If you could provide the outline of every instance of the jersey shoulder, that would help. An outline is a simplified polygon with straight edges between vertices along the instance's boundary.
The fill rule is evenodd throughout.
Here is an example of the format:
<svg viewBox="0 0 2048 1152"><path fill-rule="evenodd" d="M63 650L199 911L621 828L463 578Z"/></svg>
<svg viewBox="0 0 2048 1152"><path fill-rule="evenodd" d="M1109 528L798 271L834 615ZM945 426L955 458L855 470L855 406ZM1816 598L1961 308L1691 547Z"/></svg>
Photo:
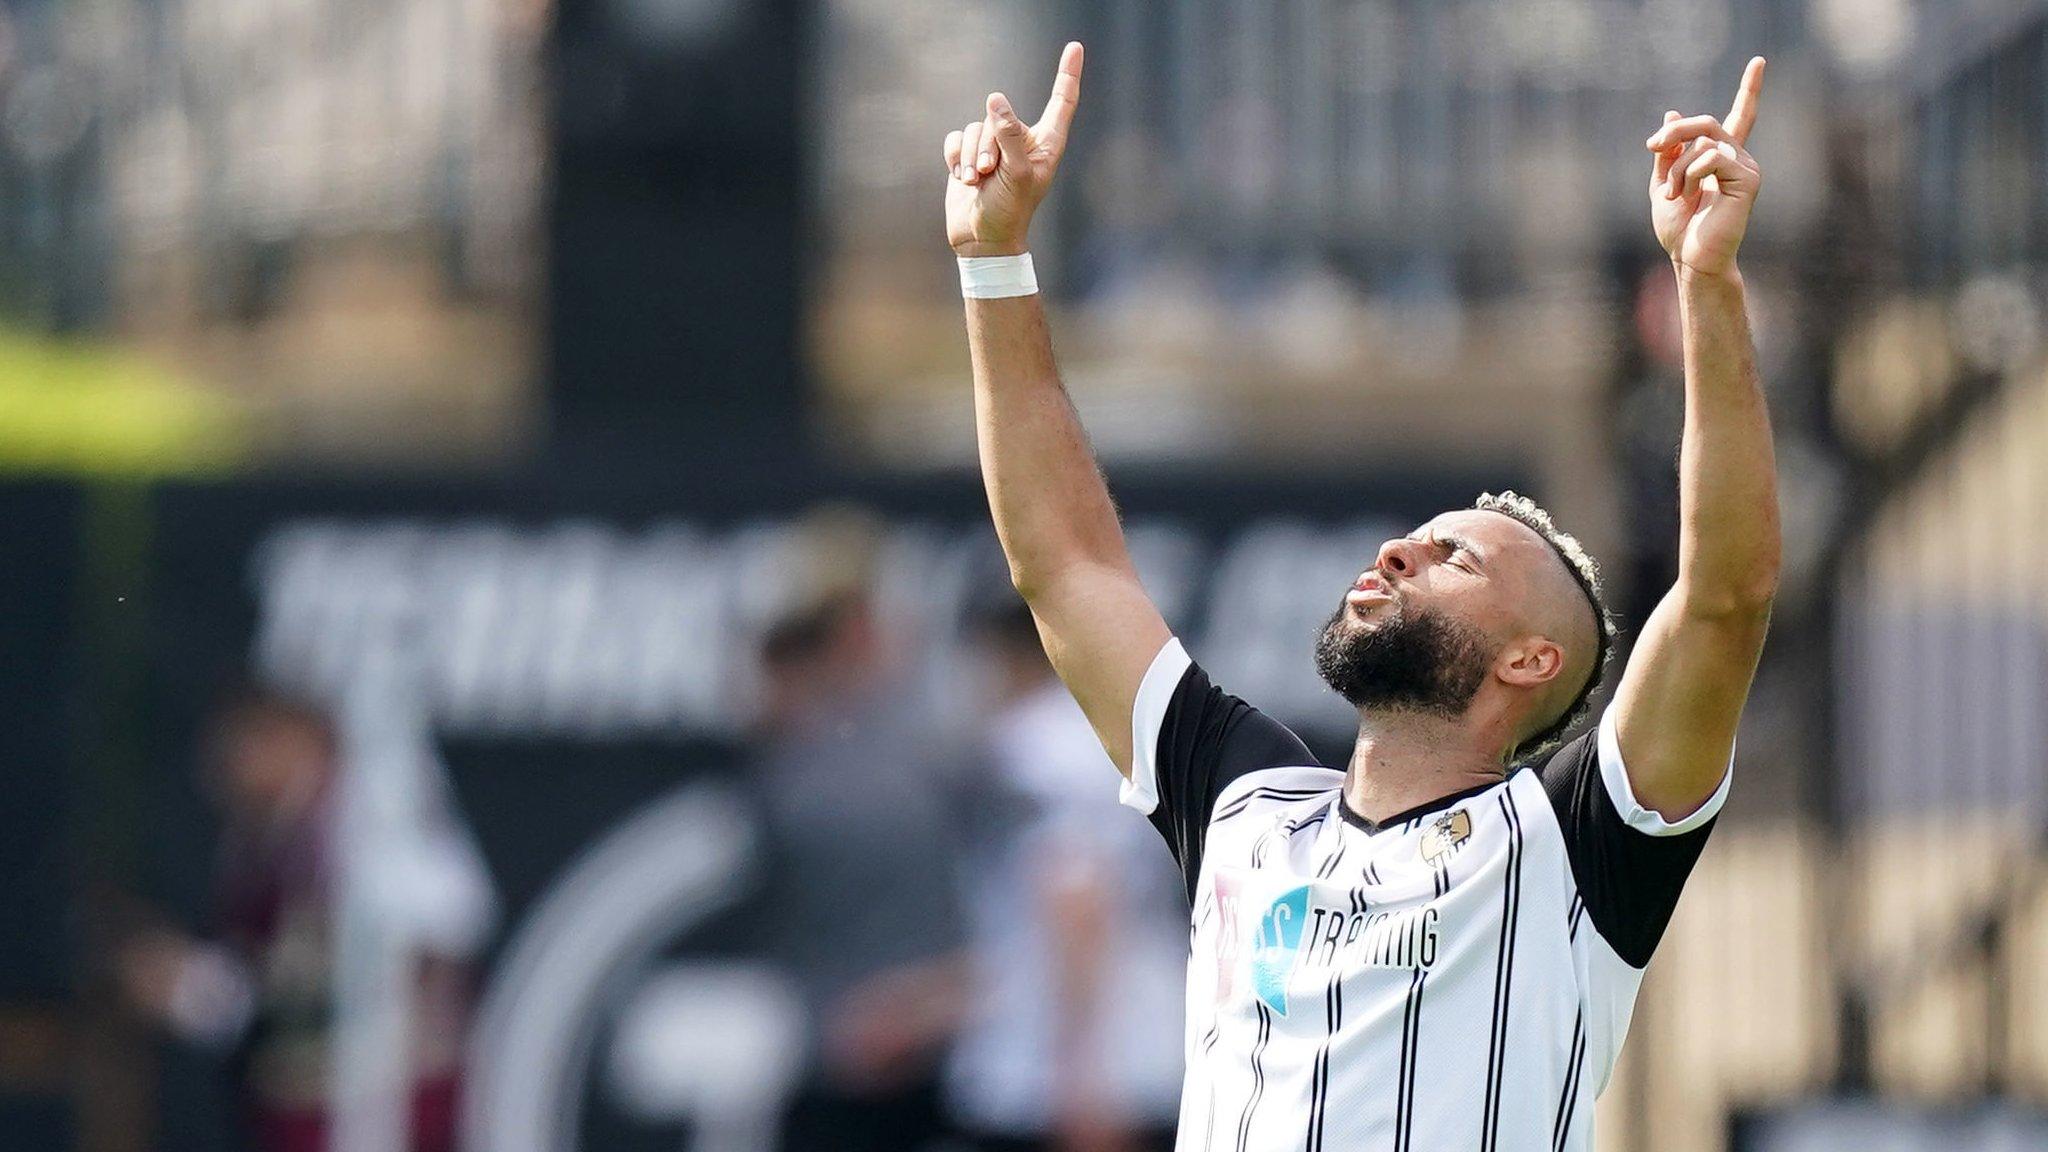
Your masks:
<svg viewBox="0 0 2048 1152"><path fill-rule="evenodd" d="M1339 791L1344 779L1344 772L1318 765L1288 765L1256 769L1237 777L1218 795L1211 824L1246 813L1300 806L1310 807L1327 802Z"/></svg>

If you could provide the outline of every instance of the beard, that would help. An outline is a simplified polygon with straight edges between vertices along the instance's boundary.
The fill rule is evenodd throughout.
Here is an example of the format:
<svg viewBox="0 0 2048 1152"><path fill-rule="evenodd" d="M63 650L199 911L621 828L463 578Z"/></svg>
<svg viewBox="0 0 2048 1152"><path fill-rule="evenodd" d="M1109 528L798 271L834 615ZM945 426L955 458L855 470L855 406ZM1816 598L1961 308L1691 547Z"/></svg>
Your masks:
<svg viewBox="0 0 2048 1152"><path fill-rule="evenodd" d="M1341 604L1324 627L1315 645L1315 664L1321 679L1353 706L1363 710L1414 711L1450 718L1462 715L1481 686L1495 652L1480 631L1435 611L1418 612L1414 616L1394 615L1368 629L1353 618L1348 606Z"/></svg>

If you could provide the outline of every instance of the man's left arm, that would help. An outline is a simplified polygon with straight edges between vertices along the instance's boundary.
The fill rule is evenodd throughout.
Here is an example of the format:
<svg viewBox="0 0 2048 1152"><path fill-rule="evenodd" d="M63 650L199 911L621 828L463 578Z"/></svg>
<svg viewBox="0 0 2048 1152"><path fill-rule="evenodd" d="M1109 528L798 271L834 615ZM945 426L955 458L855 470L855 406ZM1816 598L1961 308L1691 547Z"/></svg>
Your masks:
<svg viewBox="0 0 2048 1152"><path fill-rule="evenodd" d="M1679 468L1681 530L1677 582L1651 614L1634 648L1613 702L1616 737L1632 791L1642 806L1675 823L1698 810L1717 792L1727 771L1741 711L1760 655L1779 572L1780 540L1773 446L1745 308L1744 286L1735 259L1762 176L1744 145L1756 118L1764 61L1752 60L1725 125L1711 116L1681 117L1674 111L1646 144L1655 156L1650 190L1654 222L1678 276L1684 348L1685 418Z"/></svg>

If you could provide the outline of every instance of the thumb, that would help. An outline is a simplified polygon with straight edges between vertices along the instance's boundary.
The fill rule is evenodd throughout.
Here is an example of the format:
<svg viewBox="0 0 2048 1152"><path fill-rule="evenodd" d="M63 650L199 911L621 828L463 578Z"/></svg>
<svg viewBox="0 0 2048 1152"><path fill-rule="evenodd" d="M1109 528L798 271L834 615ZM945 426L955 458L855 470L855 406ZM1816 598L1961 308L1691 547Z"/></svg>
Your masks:
<svg viewBox="0 0 2048 1152"><path fill-rule="evenodd" d="M1030 149L1029 130L1017 115L1006 97L1001 92L991 93L987 100L987 113L993 124L1003 160L1008 161L1013 159L1020 163L1024 161Z"/></svg>

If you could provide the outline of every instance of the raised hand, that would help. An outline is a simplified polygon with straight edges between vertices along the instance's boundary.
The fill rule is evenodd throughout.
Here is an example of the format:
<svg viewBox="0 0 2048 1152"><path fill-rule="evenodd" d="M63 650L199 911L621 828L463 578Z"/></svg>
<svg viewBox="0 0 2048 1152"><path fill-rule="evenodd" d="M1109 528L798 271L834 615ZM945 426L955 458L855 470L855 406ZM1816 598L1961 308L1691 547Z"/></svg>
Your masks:
<svg viewBox="0 0 2048 1152"><path fill-rule="evenodd" d="M1732 271L1761 182L1760 168L1744 146L1756 119L1765 69L1763 57L1750 60L1725 123L1709 115L1683 117L1676 111L1667 111L1664 125L1645 142L1654 155L1649 191L1656 237L1675 261L1695 271L1719 275Z"/></svg>
<svg viewBox="0 0 2048 1152"><path fill-rule="evenodd" d="M1048 190L1064 151L1079 97L1083 58L1083 45L1073 41L1065 46L1050 97L1037 123L1026 126L1002 92L987 96L985 117L947 135L943 148L948 172L946 211L948 241L959 256L1013 255L1025 251L1029 221Z"/></svg>

